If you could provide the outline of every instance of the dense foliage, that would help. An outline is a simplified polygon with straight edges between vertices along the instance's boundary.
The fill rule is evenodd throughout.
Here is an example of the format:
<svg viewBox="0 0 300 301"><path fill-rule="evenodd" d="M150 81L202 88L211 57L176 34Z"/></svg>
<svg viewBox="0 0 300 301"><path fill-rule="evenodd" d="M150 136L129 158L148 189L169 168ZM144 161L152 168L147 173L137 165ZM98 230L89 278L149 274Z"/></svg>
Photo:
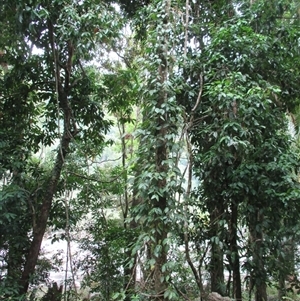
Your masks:
<svg viewBox="0 0 300 301"><path fill-rule="evenodd" d="M26 1L4 0L0 14L1 33L0 46L0 300L127 300L209 300L211 291L238 300L266 301L273 294L277 300L296 299L298 267L299 223L299 79L300 4L296 1L251 0L233 1L175 1L171 0L129 1L60 0ZM63 251L53 250L47 255L47 243L65 246Z"/></svg>

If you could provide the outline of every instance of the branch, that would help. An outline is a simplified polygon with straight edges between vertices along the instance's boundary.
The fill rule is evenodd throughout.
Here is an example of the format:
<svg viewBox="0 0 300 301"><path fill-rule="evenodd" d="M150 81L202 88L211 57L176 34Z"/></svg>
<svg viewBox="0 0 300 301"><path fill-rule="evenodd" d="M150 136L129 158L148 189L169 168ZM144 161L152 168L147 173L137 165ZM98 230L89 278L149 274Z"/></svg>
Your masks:
<svg viewBox="0 0 300 301"><path fill-rule="evenodd" d="M109 184L113 182L114 182L121 177L121 175L114 178L109 181L102 181L96 178L88 176L86 176L73 172L69 172L69 174L71 174L77 177L88 180L93 181L98 183Z"/></svg>
<svg viewBox="0 0 300 301"><path fill-rule="evenodd" d="M115 159L111 159L107 160L108 159L100 161L91 160L92 162L93 163L100 164L104 163L117 161L121 159L122 157L122 156Z"/></svg>
<svg viewBox="0 0 300 301"><path fill-rule="evenodd" d="M171 282L175 289L184 299L188 301L193 301L187 297L173 282Z"/></svg>
<svg viewBox="0 0 300 301"><path fill-rule="evenodd" d="M200 74L200 88L197 99L196 103L192 110L192 113L194 113L194 112L197 108L199 105L201 98L203 90L203 76L204 75Z"/></svg>
<svg viewBox="0 0 300 301"><path fill-rule="evenodd" d="M74 47L71 41L70 40L67 42L68 46L68 57L65 69L66 73L65 82L65 89L68 89L69 87L71 74L72 66L72 60L74 52Z"/></svg>
<svg viewBox="0 0 300 301"><path fill-rule="evenodd" d="M126 57L119 54L113 46L113 49L117 55L119 57L124 61L126 66L129 68L131 68L131 64L127 58Z"/></svg>

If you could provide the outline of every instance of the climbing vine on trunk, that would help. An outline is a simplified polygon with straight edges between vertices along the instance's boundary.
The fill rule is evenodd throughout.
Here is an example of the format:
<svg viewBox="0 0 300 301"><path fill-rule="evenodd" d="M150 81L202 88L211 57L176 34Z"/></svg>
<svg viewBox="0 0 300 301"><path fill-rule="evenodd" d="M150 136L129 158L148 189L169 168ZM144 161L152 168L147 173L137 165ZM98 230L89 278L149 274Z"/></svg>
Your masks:
<svg viewBox="0 0 300 301"><path fill-rule="evenodd" d="M142 104L144 120L139 133L140 145L136 167L140 172L136 179L136 187L137 196L143 200L132 211L132 218L141 222L144 232L140 238L141 246L147 254L147 259L144 280L148 281L146 290L148 295L154 300L166 300L175 293L170 287L170 271L168 267L168 252L170 243L171 225L176 205L175 194L178 189L177 177L180 173L177 166L176 158L179 150L178 135L182 120L181 108L177 104L173 88L175 57L175 50L174 46L175 30L174 18L178 18L170 0L156 2L148 7L149 13L149 21L147 30L146 53L143 63L144 67L142 72L143 80L143 100Z"/></svg>

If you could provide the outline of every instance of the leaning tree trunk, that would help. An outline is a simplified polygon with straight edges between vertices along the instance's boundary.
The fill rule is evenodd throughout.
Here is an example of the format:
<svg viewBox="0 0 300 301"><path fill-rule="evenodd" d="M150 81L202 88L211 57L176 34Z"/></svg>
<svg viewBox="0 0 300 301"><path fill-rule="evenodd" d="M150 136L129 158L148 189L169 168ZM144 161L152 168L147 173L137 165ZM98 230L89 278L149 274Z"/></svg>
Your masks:
<svg viewBox="0 0 300 301"><path fill-rule="evenodd" d="M31 242L20 281L21 288L19 293L23 294L27 292L29 285L30 278L34 273L38 258L42 241L44 236L54 196L57 190L57 188L66 156L69 152L70 142L77 132L76 126L68 98L71 88L70 81L74 48L70 40L68 42L67 46L68 52L68 63L66 67L64 67L65 77L63 81L60 72L60 67L57 50L55 44L54 26L50 20L48 20L48 33L54 61L54 70L58 111L63 111L63 132L57 152L55 163L48 181L48 187L45 191L42 197L42 204L38 214L35 218L35 224L33 230L33 238Z"/></svg>
<svg viewBox="0 0 300 301"><path fill-rule="evenodd" d="M69 128L70 121L70 117L66 116L65 121L65 128L58 151L57 152L56 161L52 171L51 176L48 183L48 189L45 191L40 212L36 220L36 224L33 230L33 239L30 246L23 272L21 278L21 293L26 293L28 289L30 277L34 272L40 250L41 245L45 232L49 215L51 208L53 198L57 190L58 183L64 163L65 157L69 151L69 145L71 141L70 133Z"/></svg>

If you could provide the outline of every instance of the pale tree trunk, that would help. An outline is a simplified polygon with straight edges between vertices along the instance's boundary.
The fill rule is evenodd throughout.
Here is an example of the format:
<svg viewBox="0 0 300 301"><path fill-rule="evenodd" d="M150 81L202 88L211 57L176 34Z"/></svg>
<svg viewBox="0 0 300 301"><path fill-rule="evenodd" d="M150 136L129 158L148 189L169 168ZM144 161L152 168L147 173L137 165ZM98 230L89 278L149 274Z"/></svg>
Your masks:
<svg viewBox="0 0 300 301"><path fill-rule="evenodd" d="M123 193L124 200L124 204L121 203L121 205L123 216L123 221L124 229L128 228L128 225L126 221L129 211L128 183L127 185L128 180L126 171L126 165L127 151L125 139L125 127L124 122L118 121L118 124L121 141L122 155L122 168L125 173L125 177L124 194ZM127 263L123 266L124 272L124 289L126 296L124 301L131 301L131 294L135 291L136 269L135 264L136 266L136 254L134 258L134 263L133 267L129 267ZM137 227L137 223L133 220L129 224L129 228L133 230ZM129 248L127 252L124 253L125 258L131 258L131 249ZM132 208L138 204L137 200L138 199L134 197L132 201Z"/></svg>

